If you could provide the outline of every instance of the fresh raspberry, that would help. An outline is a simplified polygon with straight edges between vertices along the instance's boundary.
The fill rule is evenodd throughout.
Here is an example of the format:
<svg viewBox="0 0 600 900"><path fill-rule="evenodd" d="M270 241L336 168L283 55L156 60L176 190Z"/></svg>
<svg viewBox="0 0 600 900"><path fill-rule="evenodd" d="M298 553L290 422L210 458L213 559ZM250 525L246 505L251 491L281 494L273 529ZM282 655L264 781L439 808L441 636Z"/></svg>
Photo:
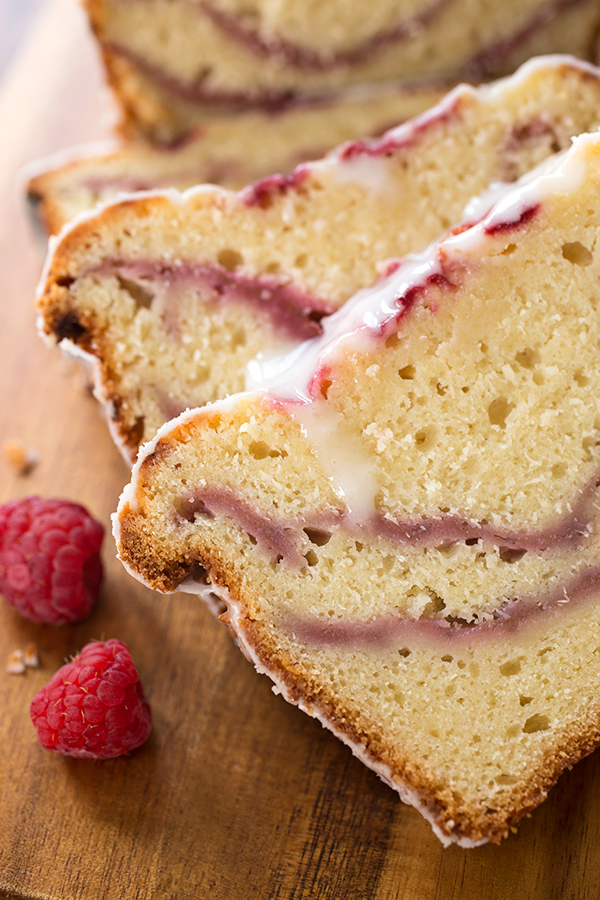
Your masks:
<svg viewBox="0 0 600 900"><path fill-rule="evenodd" d="M104 533L104 527L91 517L84 507L64 499L47 499L31 496L23 499L11 501L0 507L0 590L6 601L29 620L49 624L63 624L81 620L89 614L98 596L103 576L100 549Z"/></svg>
<svg viewBox="0 0 600 900"><path fill-rule="evenodd" d="M60 754L82 758L108 759L119 756L139 746L148 738L152 725L151 710L146 700L128 647L120 640L112 639L105 642L93 642L85 646L75 658L58 670L49 683L36 694L30 706L30 715L37 732L39 742L44 748Z"/></svg>

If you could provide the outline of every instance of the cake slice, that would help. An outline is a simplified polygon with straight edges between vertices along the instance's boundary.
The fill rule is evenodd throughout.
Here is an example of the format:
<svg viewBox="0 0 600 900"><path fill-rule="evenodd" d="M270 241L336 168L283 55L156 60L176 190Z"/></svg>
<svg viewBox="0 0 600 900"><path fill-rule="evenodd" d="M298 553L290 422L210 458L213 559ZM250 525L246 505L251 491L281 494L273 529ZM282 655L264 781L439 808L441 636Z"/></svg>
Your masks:
<svg viewBox="0 0 600 900"><path fill-rule="evenodd" d="M430 111L374 141L352 141L318 162L298 166L290 176L271 176L236 194L206 185L181 194L174 192L133 196L78 220L62 234L48 260L39 302L40 330L46 338L87 359L93 367L96 393L105 406L112 431L128 460L134 460L140 443L151 438L160 424L186 409L243 389L247 364L259 353L281 352L322 331L321 321L361 288L373 284L390 265L390 258L421 250L462 217L465 204L495 181L512 181L542 159L568 146L573 135L600 125L600 72L591 66L561 57L527 63L517 75L489 87L458 87Z"/></svg>
<svg viewBox="0 0 600 900"><path fill-rule="evenodd" d="M205 119L250 108L276 111L329 94L346 87L395 80L405 84L482 79L508 74L534 54L562 52L589 58L600 23L598 0L506 0L501 4L478 0L377 0L368 4L338 0L321 4L256 2L250 4L236 0L126 0L85 0L90 20L101 47L109 79L131 129L162 140L171 140Z"/></svg>
<svg viewBox="0 0 600 900"><path fill-rule="evenodd" d="M154 146L143 140L127 141L109 148L81 148L77 153L61 154L33 165L35 173L28 182L26 194L45 233L56 233L77 214L98 204L110 201L119 193L173 187L183 190L197 184L214 183L236 190L274 172L288 173L301 162L324 155L329 149L349 140L368 135L377 135L431 107L447 91L433 85L408 89L395 85L383 85L340 92L317 103L293 106L276 114L260 111L250 111L206 122L184 141L172 146Z"/></svg>
<svg viewBox="0 0 600 900"><path fill-rule="evenodd" d="M120 557L132 574L156 590L216 591L228 606L224 617L244 652L288 700L319 719L429 820L440 840L468 847L502 838L519 819L540 804L561 773L600 743L600 502L600 135L583 135L566 155L508 191L479 223L451 234L420 256L409 258L377 287L361 292L326 322L324 334L281 363L273 384L180 415L142 449L113 523Z"/></svg>

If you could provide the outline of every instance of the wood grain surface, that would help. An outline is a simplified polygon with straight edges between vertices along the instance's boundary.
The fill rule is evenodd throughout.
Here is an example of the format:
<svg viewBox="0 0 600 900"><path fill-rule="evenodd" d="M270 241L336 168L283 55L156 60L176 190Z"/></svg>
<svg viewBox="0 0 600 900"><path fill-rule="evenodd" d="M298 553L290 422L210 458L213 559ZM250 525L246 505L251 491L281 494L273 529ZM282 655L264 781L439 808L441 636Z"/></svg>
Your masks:
<svg viewBox="0 0 600 900"><path fill-rule="evenodd" d="M103 550L108 578L92 618L72 628L32 626L0 602L0 897L48 900L133 900L137 898L194 898L216 900L343 900L430 900L597 899L600 895L600 755L590 757L561 779L544 805L499 847L443 850L427 824L319 725L272 694L268 680L257 675L236 649L226 631L193 596L157 597L131 580L116 560L109 533ZM44 346L36 335L33 299L42 255L29 226L19 188L19 168L31 159L69 145L110 135L111 106L102 89L96 54L74 0L46 0L3 79L0 95L0 444L15 439L38 450L40 463L29 476L19 476L0 452L0 502L29 493L67 496L84 503L107 525L128 474L78 371ZM128 757L101 763L55 757L39 749L27 712L31 697L64 661L90 639L117 637L129 643L153 709L155 726L149 742ZM4 671L9 653L35 641L42 665L18 677Z"/></svg>

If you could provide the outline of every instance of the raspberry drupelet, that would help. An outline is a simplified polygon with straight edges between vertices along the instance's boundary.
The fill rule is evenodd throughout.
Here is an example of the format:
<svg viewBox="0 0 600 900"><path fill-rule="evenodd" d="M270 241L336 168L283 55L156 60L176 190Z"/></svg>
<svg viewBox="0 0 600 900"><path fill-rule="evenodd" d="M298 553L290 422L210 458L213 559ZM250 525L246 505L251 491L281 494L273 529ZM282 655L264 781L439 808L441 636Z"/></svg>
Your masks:
<svg viewBox="0 0 600 900"><path fill-rule="evenodd" d="M48 684L37 693L30 706L30 715L42 747L58 754L83 758L108 759L123 755L144 743L150 734L152 723L150 707L144 695L137 671L128 648L122 641L113 639L103 642L93 642L85 646L75 658L58 670Z"/></svg>
<svg viewBox="0 0 600 900"><path fill-rule="evenodd" d="M104 532L103 526L89 515L83 506L64 499L47 499L31 496L9 502L0 507L0 590L6 602L31 621L49 624L64 624L79 621L89 614L98 596L103 577L103 570L100 553Z"/></svg>

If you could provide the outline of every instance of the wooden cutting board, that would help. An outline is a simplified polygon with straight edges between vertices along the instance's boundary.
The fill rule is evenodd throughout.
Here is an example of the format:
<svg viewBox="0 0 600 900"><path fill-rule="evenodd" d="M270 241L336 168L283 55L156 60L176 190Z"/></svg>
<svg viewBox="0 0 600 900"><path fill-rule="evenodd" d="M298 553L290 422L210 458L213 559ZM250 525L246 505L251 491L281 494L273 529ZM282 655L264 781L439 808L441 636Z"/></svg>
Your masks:
<svg viewBox="0 0 600 900"><path fill-rule="evenodd" d="M130 579L115 558L108 522L128 474L78 370L45 347L36 335L33 298L42 258L29 226L18 185L18 168L34 157L110 134L111 106L103 92L95 50L74 0L47 0L0 90L0 444L15 439L39 451L40 463L29 476L19 476L0 452L0 502L29 493L67 496L86 504L108 527L104 551L107 576L101 599L90 620L65 629L30 625L0 602L0 897L63 900L120 900L176 898L243 900L343 900L434 900L493 900L600 897L600 755L590 757L563 778L542 807L499 847L443 850L425 822L316 723L272 694L268 680L256 674L236 649L226 631L193 596L156 596ZM153 709L155 728L147 744L127 758L100 763L55 757L39 749L28 715L30 698L64 661L90 640L115 636L129 643ZM8 655L35 641L42 665L19 676L4 671Z"/></svg>

